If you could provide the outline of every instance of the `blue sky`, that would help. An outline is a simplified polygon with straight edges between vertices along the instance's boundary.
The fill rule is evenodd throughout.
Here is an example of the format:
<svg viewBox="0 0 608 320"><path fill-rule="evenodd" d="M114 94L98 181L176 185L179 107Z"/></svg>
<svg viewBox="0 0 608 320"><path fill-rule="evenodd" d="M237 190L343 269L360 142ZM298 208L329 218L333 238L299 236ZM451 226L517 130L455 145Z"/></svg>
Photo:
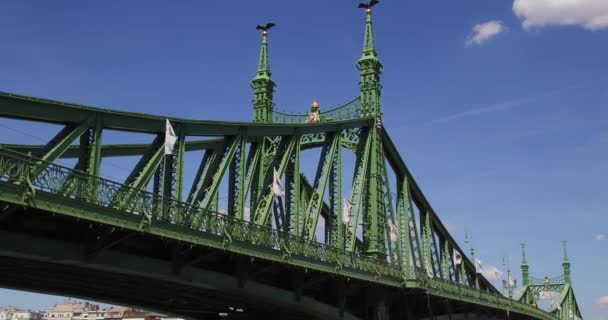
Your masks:
<svg viewBox="0 0 608 320"><path fill-rule="evenodd" d="M604 206L608 195L608 27L608 3L603 0L513 0L409 1L384 1L373 11L376 45L385 69L382 76L384 123L430 202L458 240L463 241L465 229L472 232L476 250L483 263L505 270L500 261L506 255L519 278L520 241L528 242L528 262L535 277L561 273L561 240L567 240L577 298L587 319L608 319L608 307L598 302L608 294L608 238L608 215ZM313 98L330 107L358 95L358 73L355 67L362 45L364 14L356 8L357 1L325 1L301 2L271 0L262 2L244 1L182 1L169 7L165 1L95 2L66 1L58 2L3 1L0 5L0 90L123 110L199 119L250 120L252 92L248 84L254 74L258 58L260 37L254 25L273 20L277 25L270 34L270 52L273 77L279 86L274 99L281 110L306 111ZM59 299L55 297L0 290L0 305L10 304L44 309ZM15 131L0 127L1 143L15 141Z"/></svg>

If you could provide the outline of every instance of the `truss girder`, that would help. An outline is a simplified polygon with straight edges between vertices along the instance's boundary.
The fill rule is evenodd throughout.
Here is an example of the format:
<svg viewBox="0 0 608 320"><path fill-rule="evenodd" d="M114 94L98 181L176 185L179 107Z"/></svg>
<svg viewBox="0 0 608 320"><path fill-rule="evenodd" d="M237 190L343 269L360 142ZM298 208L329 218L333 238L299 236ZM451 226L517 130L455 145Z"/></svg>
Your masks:
<svg viewBox="0 0 608 320"><path fill-rule="evenodd" d="M288 225L287 227L291 235L298 235L304 223L302 218L304 216L299 213L304 211L301 207L302 199L301 191L302 187L301 183L300 164L300 159L301 145L299 142L295 147L291 158L287 166L286 177L285 201L287 215Z"/></svg>
<svg viewBox="0 0 608 320"><path fill-rule="evenodd" d="M181 201L182 197L183 183L185 147L185 139L178 127L177 129L178 139L176 143L172 154L164 155L162 162L162 167L158 169L157 173L158 181L155 182L159 184L158 191L163 197L161 219L166 220L170 220L169 215L171 211L171 201L167 201L166 199Z"/></svg>
<svg viewBox="0 0 608 320"><path fill-rule="evenodd" d="M187 203L191 205L195 205L202 197L204 193L204 187L205 179L209 174L210 168L217 159L219 153L215 150L206 150L200 163L187 199Z"/></svg>
<svg viewBox="0 0 608 320"><path fill-rule="evenodd" d="M240 219L243 219L246 197L246 174L247 166L246 147L247 145L245 139L241 138L233 160L230 165L228 185L229 189L228 194L228 213L236 216Z"/></svg>
<svg viewBox="0 0 608 320"><path fill-rule="evenodd" d="M106 158L113 157L136 156L140 156L144 154L150 146L147 144L133 143L135 144L105 144L101 145L100 156ZM224 140L223 138L213 138L213 139L186 141L183 142L185 146L184 151L195 151L213 149L223 144ZM17 144L4 144L3 147L22 153L26 154L30 153L35 154L39 153L44 147L43 145ZM74 145L70 145L66 151L59 157L64 159L79 158L81 153L80 146ZM101 117L98 117L98 123L96 127L101 128L103 123Z"/></svg>
<svg viewBox="0 0 608 320"><path fill-rule="evenodd" d="M371 146L372 136L367 129L364 133L365 138L360 139L356 154L355 172L353 178L352 188L350 201L352 206L350 214L351 218L349 223L346 228L346 239L345 250L350 251L354 251L355 249L357 226L362 205L367 173L366 175L369 161L369 150Z"/></svg>
<svg viewBox="0 0 608 320"><path fill-rule="evenodd" d="M329 223L328 237L330 245L340 248L344 248L344 229L342 221L342 212L343 208L342 193L342 136L338 135L335 139L337 139L337 146L332 161L329 180L329 196L330 214L326 219Z"/></svg>
<svg viewBox="0 0 608 320"><path fill-rule="evenodd" d="M306 216L302 233L302 237L312 240L316 240L316 234L317 226L322 207L325 190L331 174L331 170L336 149L340 140L335 134L331 134L326 140L318 164L313 190L305 212Z"/></svg>
<svg viewBox="0 0 608 320"><path fill-rule="evenodd" d="M326 242L322 250L337 248L350 257L361 256L390 265L388 271L378 271L378 281L387 281L383 275L398 269L398 282L432 291L434 284L445 294L451 290L461 295L473 289L480 296L498 294L498 290L480 276L478 288L474 265L447 230L417 185L385 129L376 127L374 117L343 121L329 121L316 124L257 124L169 119L179 135L174 154L163 155L164 117L106 110L27 97L0 93L0 116L59 124L66 126L44 146L7 145L9 149L31 152L41 159L37 170L60 158L77 158L76 171L61 168L70 175L61 181L60 194L68 200L78 197L75 181L81 181L84 174L118 189L114 190L100 184L95 185L113 196L108 208L138 214L146 201L151 200L149 223L153 228L158 220L222 236L226 248L237 231L226 223L228 217L244 220L248 202L251 212L250 223L244 223L242 227L254 230L271 227L271 213L274 207L281 236L290 236L290 242L303 235L308 243L314 243L320 215L326 220ZM99 179L102 157L141 155L141 158L122 185ZM157 136L151 144L118 145L102 145L103 130L117 130L153 134ZM184 166L188 151L205 150L187 197L182 196L184 176L189 177ZM320 155L312 185L303 175L303 150L315 149ZM352 185L342 185L344 170L342 153L345 149L355 152ZM274 168L285 182L285 194L281 203L273 201L272 182ZM570 288L560 300L561 314L580 314ZM349 224L342 224L343 202L346 197L352 203ZM283 259L289 259L292 248L289 243L274 239L273 246L282 246ZM6 179L1 182L2 190L26 190L23 184L13 183ZM227 208L219 208L219 192L226 183L228 187ZM13 164L0 163L1 178L14 173ZM25 179L18 180L34 184L43 182L24 170ZM309 250L330 266L329 256L322 256L318 248ZM452 256L454 249L462 254L463 262L457 266ZM107 199L87 197L88 205L97 205ZM397 240L392 241L390 223L397 225ZM207 140L187 141L198 137L219 137ZM154 179L153 192L146 192L152 178ZM20 198L4 195L4 201ZM331 268L340 272L341 262ZM342 193L350 189L350 199ZM0 147L0 156L8 151ZM227 214L219 213L219 209L226 209ZM80 145L73 143L80 137ZM391 194L395 185L397 194Z"/></svg>
<svg viewBox="0 0 608 320"><path fill-rule="evenodd" d="M377 130L370 118L339 122L330 122L311 125L282 125L221 123L175 119L170 119L179 134L175 155L162 156L163 118L101 110L66 104L60 104L68 116L61 119L51 114L44 114L36 101L21 97L12 98L0 97L25 106L22 113L0 109L0 114L11 117L41 120L46 122L63 123L78 118L83 132L74 132L73 125L60 136L72 131L71 136L87 136L93 127L97 130L114 129L157 134L156 140L148 145L135 145L132 149L125 145L104 146L96 144L94 150L96 160L105 155L142 154L142 158L125 182L131 191L119 198L124 204L138 190L143 190L155 174L155 190L165 198L180 199L184 174L183 169L185 154L191 150L206 150L186 201L206 209L217 209L217 190L227 170L229 183L229 211L244 219L245 203L250 198L253 222L267 226L271 207L271 169L276 166L286 183L285 224L292 232L312 237L317 227L318 216L323 215L327 223L328 242L337 246L340 238L344 239L344 248L349 252L362 251L388 257L391 262L396 258L408 270L403 272L410 279L414 277L411 267L423 267L421 260L423 249L420 243L416 219L413 209L415 203L420 212L429 212L433 235L427 246L432 247L433 273L441 276L445 258L441 257L440 246L434 237L440 237L449 243L451 248L458 248L422 195L384 130ZM343 227L339 218L342 209L341 160L336 156L341 155L342 148L353 150L356 144L356 160L350 199L352 203L351 222ZM330 155L323 151L317 171L321 176L315 179L312 192L302 191L301 176L295 173L300 170L300 150L322 147L326 149L329 144ZM395 203L392 198L386 160L391 166L400 190ZM399 226L399 237L396 245L390 241L389 221ZM185 138L195 136L223 136L226 138L187 142ZM54 158L71 153L71 143L64 143ZM160 217L167 218L168 209L163 203ZM358 240L357 233L361 222L363 237ZM226 140L241 137L239 142ZM329 199L328 204L323 200L326 195ZM132 126L120 127L131 122ZM44 104L56 104L45 100ZM100 122L91 126L92 121Z"/></svg>
<svg viewBox="0 0 608 320"><path fill-rule="evenodd" d="M364 240L362 249L364 253L371 256L376 256L381 259L385 259L386 255L385 242L384 236L386 212L382 178L382 168L385 164L383 149L379 133L380 129L372 128L369 131L370 146L368 150L369 155L366 173L366 184L363 190L363 198L362 205L363 209L362 216L363 219L362 232Z"/></svg>
<svg viewBox="0 0 608 320"><path fill-rule="evenodd" d="M78 147L78 161L75 167L76 170L84 172L93 176L100 176L102 137L101 117L96 117L92 127L84 131L80 137L80 143ZM76 188L80 187L79 193L85 193L89 196L97 195L97 186L94 184L89 184L85 187L76 185L73 173L63 185L62 190L64 194L69 194ZM71 146L58 157L61 158Z"/></svg>
<svg viewBox="0 0 608 320"><path fill-rule="evenodd" d="M67 124L59 133L55 135L45 147L40 150L39 154L35 155L42 160L52 162L61 156L61 154L67 150L76 138L80 137L85 131L89 129L89 125L94 118L90 117L80 124Z"/></svg>
<svg viewBox="0 0 608 320"><path fill-rule="evenodd" d="M454 272L457 276L456 282L471 285L472 281L469 281L471 275L475 275L475 268L473 263L460 247L452 236L447 230L416 183L392 141L386 130L381 130L381 135L386 159L397 176L407 179L410 196L410 208L416 207L419 212L428 212L429 216L430 224L435 233L449 243L450 250L455 250L461 253L463 258L462 263ZM420 258L414 259L414 264L419 263L424 260L425 251L428 250L426 243L422 243L424 248L420 249L415 248L416 244L412 244L414 252L418 253ZM483 277L479 277L479 285L481 289L487 289L493 292L499 292L490 282ZM410 228L412 232L409 240L416 241L418 234L415 227L415 219L411 219ZM417 265L416 268L425 268L421 265ZM423 233L424 227L422 227L419 233Z"/></svg>
<svg viewBox="0 0 608 320"><path fill-rule="evenodd" d="M146 152L139 160L135 167L123 183L125 185L135 189L142 190L149 182L153 175L156 171L163 157L164 147L163 145L164 141L164 136L158 134L157 136Z"/></svg>
<svg viewBox="0 0 608 320"><path fill-rule="evenodd" d="M163 147L164 136L158 135L150 146L148 150L140 159L123 184L123 187L115 194L112 202L115 207L124 209L130 212L137 204L150 181L156 175L158 177L155 181L155 192L159 194L160 172L157 174L163 158L164 146ZM148 214L148 221L151 217ZM156 206L160 205L157 202Z"/></svg>
<svg viewBox="0 0 608 320"><path fill-rule="evenodd" d="M161 116L104 109L64 102L25 96L0 92L0 117L21 119L41 122L65 124L74 123L81 123L93 115L103 115L103 129L156 134L165 128L166 117ZM262 123L216 121L195 120L175 118L168 118L174 126L181 127L185 136L233 136L244 135L250 137L287 136L340 131L344 129L357 128L372 125L373 117L363 117L357 119L341 121L335 121L316 124L312 126L305 123L281 125Z"/></svg>
<svg viewBox="0 0 608 320"><path fill-rule="evenodd" d="M241 145L242 137L239 136L235 138L229 143L227 148L221 160L222 161L218 161L215 172L212 175L208 176L210 180L208 181L209 186L205 193L205 195L200 202L200 206L205 210L209 210L211 206L212 199L216 196L221 183L223 177L229 165L232 161L237 150Z"/></svg>
<svg viewBox="0 0 608 320"><path fill-rule="evenodd" d="M381 169L382 173L382 185L384 189L382 194L385 196L387 207L386 215L388 223L384 223L385 238L388 239L388 252L391 263L397 264L397 261L400 261L399 251L397 248L398 239L394 243L391 235L391 231L390 224L398 225L398 223L395 214L396 209L393 202L393 194L391 190L391 186L388 172L386 164L383 157L382 160L382 165Z"/></svg>
<svg viewBox="0 0 608 320"><path fill-rule="evenodd" d="M264 175L262 186L264 187L260 191L260 198L256 206L256 210L254 214L254 222L259 225L264 225L269 224L270 212L273 201L272 182L274 169L276 169L280 178L282 178L286 170L287 165L295 146L300 141L295 137L291 137L283 137L278 147L278 152L274 153L272 163L267 169Z"/></svg>

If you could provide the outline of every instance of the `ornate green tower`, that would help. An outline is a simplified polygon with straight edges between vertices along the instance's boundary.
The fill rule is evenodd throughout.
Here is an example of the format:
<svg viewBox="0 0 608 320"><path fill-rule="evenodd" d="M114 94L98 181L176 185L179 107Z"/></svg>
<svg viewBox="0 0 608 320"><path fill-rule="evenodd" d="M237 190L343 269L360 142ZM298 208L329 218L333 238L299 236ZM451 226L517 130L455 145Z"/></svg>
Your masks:
<svg viewBox="0 0 608 320"><path fill-rule="evenodd" d="M254 122L272 122L273 99L273 95L276 84L271 78L271 73L268 55L268 45L267 40L269 27L263 27L261 28L257 28L262 30L262 40L258 68L255 76L251 82L251 86L254 90L254 98L253 102L254 110Z"/></svg>
<svg viewBox="0 0 608 320"><path fill-rule="evenodd" d="M363 252L368 255L375 256L380 259L385 259L385 228L386 222L385 185L383 179L383 173L385 169L384 155L380 135L382 128L380 124L367 132L370 143L369 152L369 166L366 175L363 202ZM378 59L374 41L371 16L372 8L377 2L372 0L368 3L360 5L359 8L365 8L366 14L366 25L362 55L357 62L357 67L360 72L360 89L362 116L373 116L378 118L382 115L380 96L381 92L380 77L382 65Z"/></svg>
<svg viewBox="0 0 608 320"><path fill-rule="evenodd" d="M529 284L529 269L526 258L525 247L525 243L521 243L522 249L522 261L521 265L522 275L522 282L523 286L525 286Z"/></svg>
<svg viewBox="0 0 608 320"><path fill-rule="evenodd" d="M562 263L564 275L564 281L569 284L571 281L570 263L568 259L567 254L566 241L562 241L563 245L563 261Z"/></svg>
<svg viewBox="0 0 608 320"><path fill-rule="evenodd" d="M381 103L381 90L380 77L383 67L377 56L373 34L372 25L372 10L369 6L366 10L366 25L363 50L361 58L357 62L357 67L360 72L360 85L362 109L363 116L382 116Z"/></svg>

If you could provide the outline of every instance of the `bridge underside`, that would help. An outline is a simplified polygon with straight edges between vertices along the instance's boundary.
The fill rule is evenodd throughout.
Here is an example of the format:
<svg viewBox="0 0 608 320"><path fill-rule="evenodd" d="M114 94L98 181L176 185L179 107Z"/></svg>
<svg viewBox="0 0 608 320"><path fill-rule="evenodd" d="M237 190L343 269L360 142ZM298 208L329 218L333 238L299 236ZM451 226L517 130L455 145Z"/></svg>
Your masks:
<svg viewBox="0 0 608 320"><path fill-rule="evenodd" d="M221 250L186 244L141 232L118 228L34 209L0 203L3 209L0 215L0 287L45 293L67 295L105 302L134 306L195 319L214 319L225 313L231 319L382 319L384 315L395 319L404 318L417 319L453 315L455 319L466 314L468 319L505 317L502 312L427 295L421 290L398 290L354 279L335 276L260 259L254 259ZM519 318L512 314L511 319Z"/></svg>
<svg viewBox="0 0 608 320"><path fill-rule="evenodd" d="M231 318L269 318L276 316L283 319L310 319L315 312L317 318L330 318L328 312L338 316L337 308L302 297L298 303L295 293L290 288L294 279L290 273L294 272L279 265L248 259L227 252L200 247L190 247L171 240L156 238L141 232L121 230L68 217L15 207L11 207L0 216L0 286L24 290L73 296L140 307L192 318L217 318L220 313L229 313ZM304 280L309 283L304 292L314 294L327 282L333 281L312 273ZM279 269L283 277L268 277Z"/></svg>

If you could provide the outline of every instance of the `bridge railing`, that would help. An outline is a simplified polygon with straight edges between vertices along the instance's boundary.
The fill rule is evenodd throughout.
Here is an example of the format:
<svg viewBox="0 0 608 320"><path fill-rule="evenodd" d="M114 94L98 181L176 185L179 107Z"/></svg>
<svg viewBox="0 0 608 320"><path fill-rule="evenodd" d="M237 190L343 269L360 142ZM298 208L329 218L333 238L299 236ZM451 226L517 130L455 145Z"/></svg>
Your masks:
<svg viewBox="0 0 608 320"><path fill-rule="evenodd" d="M321 121L330 121L347 120L359 118L362 116L360 96L353 99L337 107L325 111L321 108L320 115ZM276 110L272 110L272 122L277 123L306 123L308 117L308 113L293 113Z"/></svg>
<svg viewBox="0 0 608 320"><path fill-rule="evenodd" d="M239 242L265 249L287 260L291 258L308 261L310 265L320 263L332 266L337 272L343 269L348 269L369 274L374 278L389 278L398 283L401 275L398 267L387 262L353 252L349 252L321 243L312 241L237 218L233 216L212 211L142 190L133 188L113 181L102 178L0 147L0 182L19 185L23 191L21 196L26 203L34 201L37 191L58 195L64 198L95 205L136 216L141 219L141 227L145 229L156 223L173 225L189 229L190 231L199 232L201 236L214 238L224 246Z"/></svg>
<svg viewBox="0 0 608 320"><path fill-rule="evenodd" d="M540 319L555 319L550 314L538 308L506 297L500 294L472 288L462 285L452 283L442 279L434 279L428 278L421 281L426 282L426 286L430 292L436 294L454 298L455 299L465 299L476 302L480 302L487 305L499 306L502 309L525 314L533 315Z"/></svg>
<svg viewBox="0 0 608 320"><path fill-rule="evenodd" d="M227 250L231 245L246 244L240 247L253 247L264 256L278 257L287 262L291 259L298 259L298 264L314 268L319 266L330 267L337 273L341 271L353 271L359 274L364 274L367 279L384 279L400 285L402 277L399 267L386 261L343 250L239 219L233 216L212 211L142 190L129 187L122 184L20 153L0 147L0 183L17 186L23 203L29 203L35 206L37 193L48 193L70 200L113 210L139 219L143 229L170 225L181 229L190 236L198 236L213 240ZM416 279L420 284L420 288L435 294L457 299L466 299L491 305L498 305L503 309L534 315L540 319L553 319L550 315L533 307L507 298L501 295L487 292L439 279L421 277Z"/></svg>

